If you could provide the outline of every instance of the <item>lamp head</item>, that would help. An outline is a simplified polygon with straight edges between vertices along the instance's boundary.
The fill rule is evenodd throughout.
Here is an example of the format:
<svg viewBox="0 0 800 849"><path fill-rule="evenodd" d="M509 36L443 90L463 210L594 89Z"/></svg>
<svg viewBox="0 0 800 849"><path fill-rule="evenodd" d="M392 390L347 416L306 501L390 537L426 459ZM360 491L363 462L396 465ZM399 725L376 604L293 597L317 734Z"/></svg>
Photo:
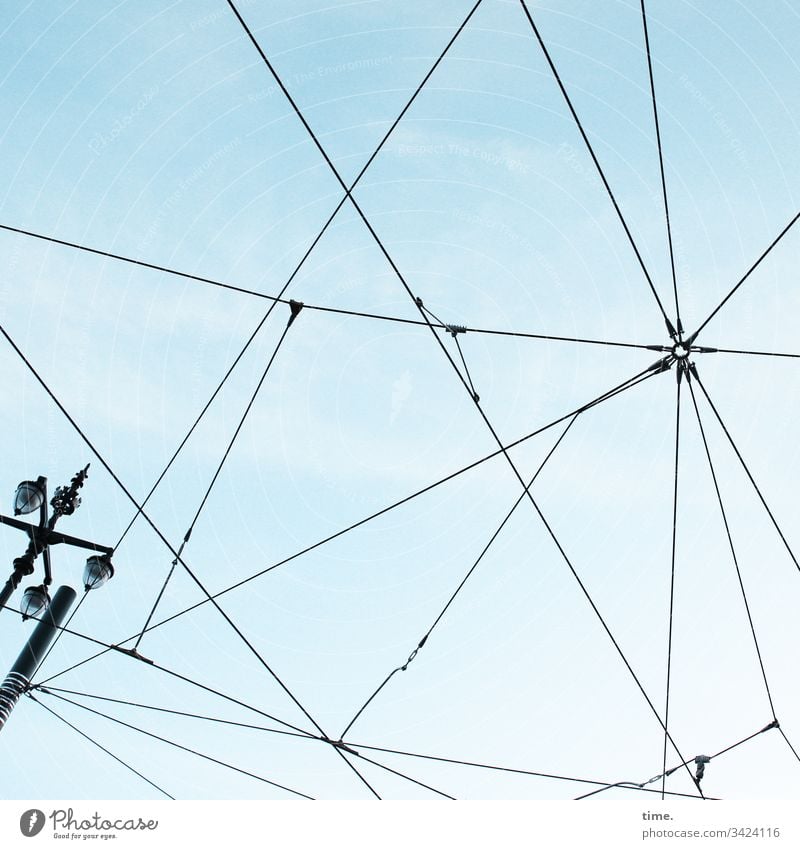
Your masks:
<svg viewBox="0 0 800 849"><path fill-rule="evenodd" d="M83 576L83 580L86 591L88 591L99 587L106 583L114 574L114 568L108 555L92 555L87 559Z"/></svg>

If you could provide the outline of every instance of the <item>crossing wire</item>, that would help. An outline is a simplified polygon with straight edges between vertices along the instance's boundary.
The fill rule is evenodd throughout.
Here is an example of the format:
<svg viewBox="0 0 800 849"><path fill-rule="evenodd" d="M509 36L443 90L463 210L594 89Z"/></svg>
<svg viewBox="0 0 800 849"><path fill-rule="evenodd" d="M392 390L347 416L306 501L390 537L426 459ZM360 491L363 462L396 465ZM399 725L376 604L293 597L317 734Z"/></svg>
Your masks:
<svg viewBox="0 0 800 849"><path fill-rule="evenodd" d="M473 399L475 406L521 486L525 489L525 482L479 402L472 394L459 369L428 319L421 299L416 297L377 233L354 197L349 195L350 202L410 298L415 304L421 316L427 320L431 333L464 387ZM527 491L527 497L546 529L580 588L657 720L667 735L677 754L681 757L680 751L665 727L663 721L601 613L532 495ZM231 0L226 0L268 69L340 185L347 190L344 181L310 125L270 61ZM661 306L668 327L672 327Z"/></svg>
<svg viewBox="0 0 800 849"><path fill-rule="evenodd" d="M147 627L150 623L177 564L200 516L217 481L267 377L297 313L293 311L258 382L216 469L184 536L165 580L159 592L133 649L138 648Z"/></svg>
<svg viewBox="0 0 800 849"><path fill-rule="evenodd" d="M497 450L396 502L301 550L215 593L213 598L218 598L241 587L286 564L320 547L414 499L500 455L501 451ZM588 410L656 376L657 372L649 367L592 400L543 426L529 434L506 446L509 450L580 413ZM210 599L204 599L148 627L146 631L151 631L191 612L207 603ZM103 650L49 677L46 681L51 681L58 677L96 659L114 649L106 646ZM136 634L120 641L115 645L120 646L136 638ZM102 645L106 645L98 641L94 641Z"/></svg>
<svg viewBox="0 0 800 849"><path fill-rule="evenodd" d="M240 639L283 690L320 733L324 734L321 728L239 628L212 597L201 581L175 550L161 531L114 472L106 461L33 366L2 325L0 325L0 331L35 378L91 451L97 458L134 507L138 509L143 517L170 552L176 557L187 573Z"/></svg>
<svg viewBox="0 0 800 849"><path fill-rule="evenodd" d="M609 789L617 785L608 782L585 778L503 766L487 764L479 762L412 752L362 743L349 743L353 748L379 752L413 758L473 768L539 778L593 785L600 785L604 789ZM702 800L704 797L694 794L667 791L666 795ZM632 788L644 792L661 794L659 790L639 786Z"/></svg>
<svg viewBox="0 0 800 849"><path fill-rule="evenodd" d="M143 261L81 245L30 231L0 224L0 229L97 255L148 268L189 280L206 284L289 306L291 301L282 297L270 295L208 278L198 276L167 267L153 265ZM512 338L524 338L543 341L555 341L580 344L643 350L652 350L652 346L647 344L509 330L469 327L470 333ZM306 310L421 327L428 327L428 322L421 320L303 302ZM225 383L268 317L268 312L261 320L223 378L221 384ZM284 292L323 233L321 231L283 288ZM201 412L200 419L221 389L220 384ZM185 438L181 448L199 422L195 422L191 431ZM434 325L439 329L447 329L444 323ZM336 211L347 201L345 195Z"/></svg>
<svg viewBox="0 0 800 849"><path fill-rule="evenodd" d="M424 635L405 663L391 671L367 700L359 709L344 730L340 736L344 739L355 723L377 696L389 682L396 673L406 670L408 666L416 657L418 652L426 645L427 641L434 630L463 588L518 507L548 461L552 456L577 418L577 413L568 423L556 442L545 457L523 493L522 492L490 538L473 564Z"/></svg>
<svg viewBox="0 0 800 849"><path fill-rule="evenodd" d="M723 755L750 741L764 733L775 728L781 728L776 720L758 731L751 734L733 744L729 745L710 757L711 761ZM614 787L625 785L631 785L631 789L635 788L642 789L647 789L645 785L663 776L656 776L648 781L643 783L629 782L619 782L590 792L576 798L576 800L581 800L596 795ZM666 771L665 775L668 776L685 766L693 762L693 759L684 762ZM710 800L712 797L704 797Z"/></svg>

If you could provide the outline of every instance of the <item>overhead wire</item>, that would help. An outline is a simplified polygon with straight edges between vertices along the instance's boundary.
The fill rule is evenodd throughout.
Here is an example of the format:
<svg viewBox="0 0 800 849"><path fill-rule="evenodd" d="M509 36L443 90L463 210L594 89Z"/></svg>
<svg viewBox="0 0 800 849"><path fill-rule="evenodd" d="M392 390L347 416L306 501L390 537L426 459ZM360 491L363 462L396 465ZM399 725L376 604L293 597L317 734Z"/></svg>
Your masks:
<svg viewBox="0 0 800 849"><path fill-rule="evenodd" d="M800 572L800 565L791 548L771 509L767 503L751 472L712 400L698 374L694 373L694 377L701 389L708 403L753 487L794 564Z"/></svg>
<svg viewBox="0 0 800 849"><path fill-rule="evenodd" d="M162 707L145 704L138 702L58 687L40 687L45 692L53 692L112 703L114 704L210 722L231 727L276 734L325 743L320 737L272 728L266 726L240 722L233 720ZM348 751L353 755L412 783L416 784L448 799L455 798L448 794L414 778L353 750Z"/></svg>
<svg viewBox="0 0 800 849"><path fill-rule="evenodd" d="M40 689L45 692L58 693L107 702L123 706L211 722L223 725L293 737L300 739L320 741L319 736L297 731L290 731L223 718L210 716L201 714L137 702L127 699L123 699L43 684L32 686L32 690Z"/></svg>
<svg viewBox="0 0 800 849"><path fill-rule="evenodd" d="M412 752L373 745L350 742L350 746L356 749L363 749L419 759L461 766L539 778L593 785L601 785L604 789L616 786L607 782L588 778L571 776L483 763L479 762ZM672 791L666 791L668 796L691 798L701 800L702 796ZM659 790L642 787L630 788L645 792L661 794Z"/></svg>
<svg viewBox="0 0 800 849"><path fill-rule="evenodd" d="M670 336L675 337L675 329L668 317L648 270L617 200L582 123L579 118L559 73L553 61L525 0L520 0L522 8L567 106L604 186L635 255L664 320Z"/></svg>
<svg viewBox="0 0 800 849"><path fill-rule="evenodd" d="M49 236L0 224L0 229L111 258L124 262L142 266L197 282L201 282L256 298L268 300L275 304L291 305L290 299L264 293L161 266L154 266L143 261L65 241ZM470 333L512 338L524 338L542 341L554 341L599 346L644 350L651 350L652 346L648 344L538 333L524 331L469 327ZM303 302L305 310L421 327L427 327L427 321L405 317ZM198 420L203 416L254 339L268 317L269 313L263 316L199 415ZM284 293L307 258L305 254L280 292ZM179 452L200 421L196 421L179 447ZM336 209L336 213L347 200L345 195ZM308 255L321 236L322 232L308 250ZM445 324L437 325L437 329L447 329Z"/></svg>
<svg viewBox="0 0 800 849"><path fill-rule="evenodd" d="M597 606L533 497L527 491L527 497L544 525L586 598L660 725L664 728L663 721ZM466 390L471 391L459 369L431 324L423 308L422 299L415 296L405 278L357 201L352 195L348 195L352 205L408 295L415 304L421 316L427 320L432 335ZM227 0L244 30L294 111L327 164L333 175L346 191L347 187L333 162L282 80L232 1ZM521 486L525 489L525 482L479 402L472 395L475 406ZM661 310L669 328L670 323L653 288ZM672 738L667 732L670 741L679 757L680 751Z"/></svg>
<svg viewBox="0 0 800 849"><path fill-rule="evenodd" d="M709 315L694 332L689 339L693 342L700 333L739 289L756 269L800 218L800 212L798 212L775 238L717 306L712 311Z"/></svg>
<svg viewBox="0 0 800 849"><path fill-rule="evenodd" d="M670 693L672 664L674 603L677 530L678 493L680 433L680 414L682 363L676 365L677 387L675 434L674 471L671 559L669 604L668 627L668 639L664 721L665 729L663 749L663 755L662 800L664 796L666 777L666 765L668 746L668 738L667 729L669 724Z"/></svg>
<svg viewBox="0 0 800 849"><path fill-rule="evenodd" d="M214 594L214 598L218 598L241 587L286 564L322 546L412 500L500 455L501 451L497 450L419 490L366 517L235 583ZM509 450L580 413L588 410L656 376L656 372L649 367L588 402L506 446ZM148 632L167 624L193 611L209 601L204 599L146 628ZM48 682L107 653L112 649L107 647L102 651L89 657L63 671L49 677ZM116 645L120 646L135 639L137 634L119 641Z"/></svg>
<svg viewBox="0 0 800 849"><path fill-rule="evenodd" d="M662 193L665 214L671 273L676 313L676 328L679 334L683 333L679 302L672 232L665 173L663 151L655 87L653 66L645 5L645 0L641 0L641 10L651 95L658 154Z"/></svg>
<svg viewBox="0 0 800 849"><path fill-rule="evenodd" d="M417 87L403 109L395 119L355 178L297 264L277 296L270 296L237 287L230 287L219 281L188 275L160 266L156 267L117 255L85 248L76 244L53 239L57 243L124 261L130 262L217 286L272 300L273 302L244 345L185 437L146 497L142 506L146 504L183 447L268 318L278 302L293 304L282 300L283 296L345 203L349 194L358 184L421 91L427 81L443 59L482 0L478 0L464 22L448 42L426 75ZM404 322L405 319L382 316L376 316L352 311L327 309L326 311ZM12 228L2 228L44 239L48 237ZM138 516L138 511L124 532L120 541L128 532ZM308 309L323 310L327 308L308 305Z"/></svg>
<svg viewBox="0 0 800 849"><path fill-rule="evenodd" d="M344 739L357 720L398 671L405 671L421 649L425 646L432 633L476 569L520 504L523 500L526 492L533 484L548 461L552 456L577 418L577 413L569 422L534 474L525 491L521 493L511 508L493 533L481 552L424 635L404 664L392 670L358 710L343 731L339 738Z"/></svg>
<svg viewBox="0 0 800 849"><path fill-rule="evenodd" d="M168 798L174 801L175 797L137 770L135 768L101 744L93 737L87 734L50 707L37 699L30 691L26 694L33 702L54 716L94 746L98 748L128 770L133 773L159 792Z"/></svg>
<svg viewBox="0 0 800 849"><path fill-rule="evenodd" d="M240 629L212 597L201 581L183 559L178 556L176 551L155 523L143 509L84 432L8 333L1 324L0 331L44 390L106 470L128 499L140 511L142 516L166 547L178 560L190 577L206 596L223 618L260 663L301 711L320 732L324 733L313 718Z"/></svg>
<svg viewBox="0 0 800 849"><path fill-rule="evenodd" d="M713 755L709 756L709 762L729 752L750 741L768 731L776 728L781 729L776 719L770 724L759 730L732 744L727 746ZM658 775L642 783L630 782L618 782L598 789L577 797L575 800L581 800L601 793L618 786L625 785L631 785L636 788L643 789L647 789L646 785L663 777ZM670 775L682 768L693 762L694 758L683 762L673 767L666 771L666 776ZM710 800L714 797L704 796L705 800Z"/></svg>
<svg viewBox="0 0 800 849"><path fill-rule="evenodd" d="M277 355L285 340L293 321L297 313L293 312L278 341L244 410L212 477L179 547L167 576L159 592L133 649L137 649L144 635L146 629L155 613L159 603L194 529L197 522L219 477L226 462L269 373Z"/></svg>
<svg viewBox="0 0 800 849"><path fill-rule="evenodd" d="M302 798L313 800L313 797L294 789L214 757L178 743L102 712L76 701L69 699L54 692L49 692L51 696L109 721L197 757L208 761L235 772Z"/></svg>
<svg viewBox="0 0 800 849"><path fill-rule="evenodd" d="M751 611L733 540L714 465L692 383L690 378L688 382L696 418L708 463L727 538L744 604L747 617L766 693L773 719L777 719L775 708Z"/></svg>

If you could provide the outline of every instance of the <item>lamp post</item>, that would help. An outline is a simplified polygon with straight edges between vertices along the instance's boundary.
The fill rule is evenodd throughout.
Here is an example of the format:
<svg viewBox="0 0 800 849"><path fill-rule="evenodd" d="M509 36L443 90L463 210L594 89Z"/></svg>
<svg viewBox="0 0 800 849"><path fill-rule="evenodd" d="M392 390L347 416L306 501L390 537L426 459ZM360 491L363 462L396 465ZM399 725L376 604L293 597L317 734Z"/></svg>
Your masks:
<svg viewBox="0 0 800 849"><path fill-rule="evenodd" d="M82 502L77 492L83 485L88 473L88 465L73 477L68 487L58 487L50 503L53 512L48 516L47 501L47 479L41 476L35 481L22 481L16 491L14 503L14 515L27 514L39 510L39 526L24 522L16 518L0 515L0 524L6 524L26 532L29 538L29 544L24 554L13 561L13 570L0 593L0 607L6 605L24 576L33 574L36 560L41 553L44 566L44 581L39 585L28 587L25 591L21 608L24 619L35 615L50 604L48 589L52 582L52 573L49 548L53 544L64 543L96 552L87 562L87 570L92 568L92 581L103 583L114 574L110 559L114 549L55 531L55 525L60 517L72 514Z"/></svg>
<svg viewBox="0 0 800 849"><path fill-rule="evenodd" d="M87 560L83 575L83 583L87 592L103 585L114 575L114 569L110 559L114 549L56 531L55 524L61 516L72 514L81 502L78 492L87 477L88 465L73 477L68 487L58 487L49 503L53 513L47 514L47 479L41 476L35 481L23 481L17 488L14 504L15 517L39 510L39 522L36 526L11 517L0 515L0 522L24 531L29 536L29 544L24 554L13 561L13 570L0 593L0 609L6 604L24 577L34 572L36 559L41 553L44 567L44 579L41 584L29 587L24 591L21 609L23 620L44 613L9 673L0 685L0 729L2 729L22 693L26 691L36 670L44 657L76 597L75 591L69 586L60 586L51 601L48 589L53 582L49 548L54 544L63 543L92 551Z"/></svg>

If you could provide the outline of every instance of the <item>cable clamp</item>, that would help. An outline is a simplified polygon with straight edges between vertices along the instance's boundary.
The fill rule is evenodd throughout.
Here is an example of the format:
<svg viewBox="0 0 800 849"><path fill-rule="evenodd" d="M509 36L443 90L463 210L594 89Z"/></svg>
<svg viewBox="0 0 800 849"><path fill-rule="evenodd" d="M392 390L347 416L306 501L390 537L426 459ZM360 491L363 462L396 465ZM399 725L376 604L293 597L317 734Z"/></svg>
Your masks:
<svg viewBox="0 0 800 849"><path fill-rule="evenodd" d="M346 744L341 740L333 740L325 736L323 736L318 738L338 749L346 751L358 757L359 753Z"/></svg>
<svg viewBox="0 0 800 849"><path fill-rule="evenodd" d="M289 300L290 312L290 317L288 322L287 327L291 325L302 309L305 303L293 300Z"/></svg>
<svg viewBox="0 0 800 849"><path fill-rule="evenodd" d="M111 645L110 648L116 651L120 652L151 665L154 665L154 661L142 655L134 648L128 649L115 645Z"/></svg>
<svg viewBox="0 0 800 849"><path fill-rule="evenodd" d="M695 779L698 785L698 786L704 775L705 765L711 761L711 757L703 755L699 755L695 757L694 762L697 767Z"/></svg>

